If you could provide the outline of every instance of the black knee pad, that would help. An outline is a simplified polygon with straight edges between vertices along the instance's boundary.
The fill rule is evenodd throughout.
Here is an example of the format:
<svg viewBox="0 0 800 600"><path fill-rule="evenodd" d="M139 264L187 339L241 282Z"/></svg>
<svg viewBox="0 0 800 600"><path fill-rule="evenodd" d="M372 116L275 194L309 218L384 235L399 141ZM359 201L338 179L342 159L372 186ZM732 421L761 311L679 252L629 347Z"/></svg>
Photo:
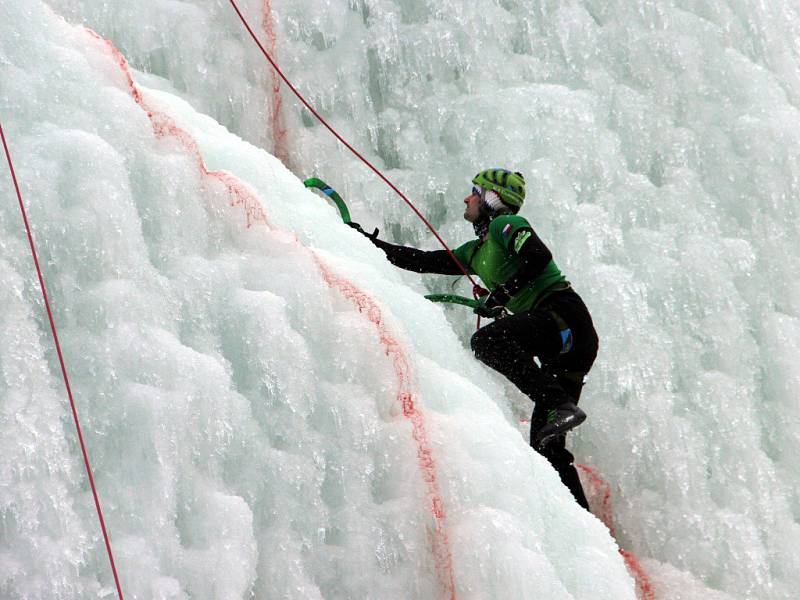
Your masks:
<svg viewBox="0 0 800 600"><path fill-rule="evenodd" d="M486 328L482 328L474 333L471 338L471 348L476 357L480 359L484 356L491 345L491 337L486 334Z"/></svg>

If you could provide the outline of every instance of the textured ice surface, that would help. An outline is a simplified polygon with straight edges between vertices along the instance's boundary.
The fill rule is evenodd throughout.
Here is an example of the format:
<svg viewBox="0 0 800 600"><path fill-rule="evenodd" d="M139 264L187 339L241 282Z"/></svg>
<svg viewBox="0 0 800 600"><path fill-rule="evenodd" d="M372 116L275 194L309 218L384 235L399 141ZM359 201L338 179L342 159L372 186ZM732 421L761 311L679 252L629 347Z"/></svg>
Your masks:
<svg viewBox="0 0 800 600"><path fill-rule="evenodd" d="M455 244L467 237L460 202L475 171L486 166L512 166L527 174L530 199L522 214L531 219L589 305L601 335L601 355L581 401L591 418L573 437L577 458L598 468L613 484L617 530L623 545L639 554L669 593L775 600L795 597L800 570L799 433L796 360L800 330L798 183L800 15L795 1L450 2L254 0L240 3L288 73L342 132L387 170ZM101 481L117 507L115 518L146 541L130 545L136 581L170 598L194 593L214 577L205 566L218 559L237 593L283 579L288 595L334 594L342 563L331 547L353 555L353 541L339 542L338 510L308 510L310 526L258 539L272 505L243 493L274 448L330 447L310 434L274 440L272 414L328 434L330 423L309 420L321 396L341 398L329 418L351 434L345 412L359 394L384 409L393 404L391 370L378 347L363 340L376 332L320 280L310 257L242 225L227 210L226 192L204 180L178 144L152 139L146 118L132 107L114 64L32 5L1 7L0 103L45 254L66 343L84 362L74 366L92 425ZM164 78L142 78L149 86L173 90L237 134L276 153L299 175L319 174L349 197L356 219L393 239L434 247L412 215L283 93L273 92L272 77L226 2L52 1L55 11L112 39L137 68ZM60 389L13 202L1 213L4 287L3 404L9 447L3 481L36 481L10 488L25 512L4 511L3 581L88 586L105 572ZM390 272L362 241L338 233L334 211L294 199L297 183L263 153L252 159L242 145L225 152L213 126L189 117L212 167L232 169L257 190L273 220L377 297L412 351L417 388L429 409L465 410L489 392L502 412L521 399L474 363L449 331L401 282L420 290L419 277ZM375 479L394 488L404 553L389 534L376 557L387 578L402 587L427 541L409 516L407 488L421 485L407 433L382 422L380 436L364 423L372 450L352 450L360 459L389 453ZM509 460L505 433L487 441L484 407L429 433L457 469L488 469ZM499 550L459 565L458 552L481 552L475 541L452 541L457 584L481 586L508 565ZM137 455L121 432L158 453L138 457L130 477L146 496L160 518L145 519L159 544L135 518L120 458ZM202 513L230 513L230 531L192 535ZM305 544L325 543L328 570L308 578ZM361 478L325 466L323 482L359 489ZM443 482L444 496L475 511L476 495ZM485 518L480 524L530 537L526 525ZM454 310L446 314L463 342L473 320ZM210 540L227 536L238 541L235 570L224 563L231 553ZM339 447L323 452L321 464L349 464L350 455ZM355 490L325 499L359 513ZM478 526L449 509L447 523L473 533ZM519 584L541 593L540 578L514 571ZM525 497L532 483L514 479L506 488ZM37 566L61 576L24 575L40 554ZM307 363L297 360L288 348L305 348ZM206 498L223 487L233 500ZM36 397L35 417L20 408ZM68 564L82 564L80 585ZM251 398L298 398L266 404ZM591 578L593 561L577 561ZM314 496L300 489L298 507ZM288 548L271 557L262 548Z"/></svg>
<svg viewBox="0 0 800 600"><path fill-rule="evenodd" d="M4 23L14 24L0 39L3 89L0 107L29 209L127 598L484 598L489 597L634 598L632 582L605 527L577 506L544 460L530 450L513 426L507 400L465 350L438 307L421 301L368 242L340 224L333 210L266 152L246 143L174 96L131 84L110 47L83 28L69 25L40 3L4 7ZM86 598L113 595L111 578L69 417L16 204L7 201L0 212L3 235L2 457L0 587L3 598ZM9 177L2 180L2 196L14 199Z"/></svg>

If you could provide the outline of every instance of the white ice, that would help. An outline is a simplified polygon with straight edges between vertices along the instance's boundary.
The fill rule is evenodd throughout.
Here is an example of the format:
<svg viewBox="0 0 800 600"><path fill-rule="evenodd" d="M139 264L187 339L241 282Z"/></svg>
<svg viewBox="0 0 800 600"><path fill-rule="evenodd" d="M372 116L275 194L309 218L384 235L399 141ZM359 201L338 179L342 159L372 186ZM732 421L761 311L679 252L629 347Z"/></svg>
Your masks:
<svg viewBox="0 0 800 600"><path fill-rule="evenodd" d="M515 423L529 405L467 352L472 316L423 303L421 291L449 289L450 280L396 273L365 240L343 230L336 213L258 145L282 157L297 176L320 175L346 196L356 219L391 240L436 247L414 216L281 89L279 112L270 72L226 1L55 1L0 4L0 118L11 145L36 235L127 598L431 598L446 595L447 579L436 566L436 529L411 427L397 399L397 376L374 324L323 277L318 260L374 299L389 330L407 354L413 392L434 454L457 598L633 598L632 583L604 527L577 508L546 463L528 449ZM612 485L617 539L644 560L659 598L790 600L800 584L799 408L796 398L800 325L799 183L800 9L790 0L436 1L374 0L322 3L305 0L241 1L241 5L290 76L341 132L388 172L455 245L471 234L459 215L471 175L485 166L512 166L527 174L529 199L524 210L591 309L601 337L601 353L581 402L591 417L571 438L578 461L598 469ZM3 175L0 243L1 319L0 597L107 597L113 587L11 182ZM146 98L192 134L209 169L229 170L260 199L270 223L250 226L217 178L202 175L195 156L173 138L156 136L105 45L55 15L91 27L114 42L131 62Z"/></svg>

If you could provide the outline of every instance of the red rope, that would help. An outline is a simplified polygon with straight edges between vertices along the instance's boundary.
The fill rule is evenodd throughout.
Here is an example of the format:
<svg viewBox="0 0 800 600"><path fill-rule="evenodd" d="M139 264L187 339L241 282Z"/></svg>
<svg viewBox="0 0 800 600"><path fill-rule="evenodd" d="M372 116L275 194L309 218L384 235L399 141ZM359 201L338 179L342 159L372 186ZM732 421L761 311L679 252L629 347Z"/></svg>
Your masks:
<svg viewBox="0 0 800 600"><path fill-rule="evenodd" d="M302 245L295 236L294 241L302 251L308 251L327 284L353 303L357 308L377 329L385 355L391 359L398 382L397 398L403 409L403 415L411 423L413 439L416 445L419 470L427 488L429 507L435 523L430 538L437 576L447 594L447 600L456 600L452 558L447 532L444 505L433 449L428 438L425 415L416 404L410 362L401 342L394 336L377 303L368 295L346 279L337 275L315 252ZM188 131L181 129L168 114L161 112L149 104L133 80L127 61L114 45L88 28L88 33L106 47L123 73L129 93L151 121L154 133L159 137L170 136L176 138L187 153L194 158L202 174L219 180L227 187L231 206L238 206L245 214L247 227L256 222L262 223L275 232L281 232L268 218L258 199L248 187L230 173L219 171L210 171L204 160L197 142Z"/></svg>
<svg viewBox="0 0 800 600"><path fill-rule="evenodd" d="M119 599L123 600L123 595L99 499L76 408L51 308L29 223L7 143L0 122L0 135L11 173L27 234L41 289L66 389L83 457L106 547Z"/></svg>
<svg viewBox="0 0 800 600"><path fill-rule="evenodd" d="M242 23L266 59L284 82L303 104L336 138L377 175L395 192L399 195L402 199L423 222L447 252L450 257L473 285L473 296L477 298L481 294L477 291L483 289L477 283L431 224L405 195L385 176L341 136L313 107L304 97L284 74L280 68L259 40L236 4L235 0L229 0Z"/></svg>

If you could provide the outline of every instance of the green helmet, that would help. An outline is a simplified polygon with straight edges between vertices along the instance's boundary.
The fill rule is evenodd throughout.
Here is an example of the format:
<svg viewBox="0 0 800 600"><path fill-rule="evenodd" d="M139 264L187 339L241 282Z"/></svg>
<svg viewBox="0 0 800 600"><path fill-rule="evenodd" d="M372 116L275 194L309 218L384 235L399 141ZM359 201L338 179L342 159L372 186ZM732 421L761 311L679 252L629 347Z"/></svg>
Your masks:
<svg viewBox="0 0 800 600"><path fill-rule="evenodd" d="M512 172L505 169L495 168L497 169L488 169L480 172L472 179L472 183L479 186L485 190L493 190L498 194L503 202L515 213L519 211L524 203L525 195L525 183L523 175L518 172Z"/></svg>

